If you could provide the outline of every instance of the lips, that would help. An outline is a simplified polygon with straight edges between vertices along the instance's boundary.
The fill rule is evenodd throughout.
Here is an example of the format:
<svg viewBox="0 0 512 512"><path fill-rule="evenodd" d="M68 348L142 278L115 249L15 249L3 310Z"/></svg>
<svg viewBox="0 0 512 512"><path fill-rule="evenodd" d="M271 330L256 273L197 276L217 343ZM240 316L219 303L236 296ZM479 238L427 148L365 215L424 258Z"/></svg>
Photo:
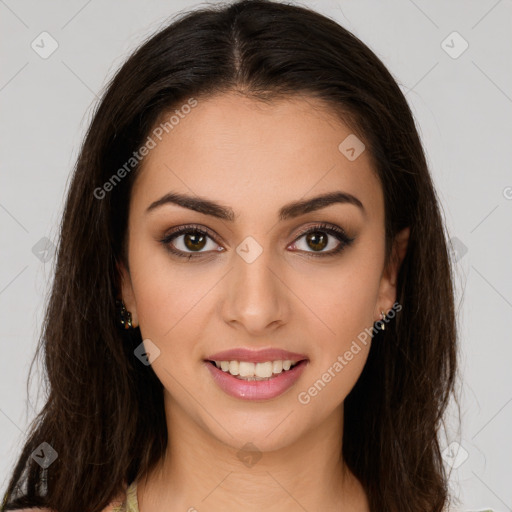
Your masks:
<svg viewBox="0 0 512 512"><path fill-rule="evenodd" d="M308 360L307 355L288 351L282 349L270 348L258 350L253 350L242 348L237 348L212 354L205 358L205 361L241 361L257 363L279 360L288 360L297 361Z"/></svg>
<svg viewBox="0 0 512 512"><path fill-rule="evenodd" d="M214 383L226 394L238 399L247 400L267 400L276 398L292 388L299 379L309 363L305 360L303 360L289 370L267 380L253 381L242 380L219 369L214 365L208 363L204 363L212 378Z"/></svg>

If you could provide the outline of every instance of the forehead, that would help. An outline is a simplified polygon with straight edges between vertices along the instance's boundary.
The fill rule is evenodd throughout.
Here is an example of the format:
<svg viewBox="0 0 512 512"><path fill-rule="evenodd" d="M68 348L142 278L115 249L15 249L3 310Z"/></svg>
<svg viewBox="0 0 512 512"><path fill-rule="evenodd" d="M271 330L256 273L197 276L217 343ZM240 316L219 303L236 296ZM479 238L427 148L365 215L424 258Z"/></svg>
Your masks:
<svg viewBox="0 0 512 512"><path fill-rule="evenodd" d="M198 101L196 107L182 111L178 122L157 138L153 137L156 145L144 159L132 192L133 207L141 209L170 191L176 191L217 200L229 205L242 218L246 209L262 211L268 208L277 211L280 205L292 200L334 191L342 191L353 194L362 201L369 215L378 216L382 214L383 200L379 181L372 167L370 156L365 149L356 159L350 160L339 148L340 144L355 137L351 129L323 104L312 98L297 97L264 103L233 93L227 93ZM171 117L172 112L162 117L163 123Z"/></svg>

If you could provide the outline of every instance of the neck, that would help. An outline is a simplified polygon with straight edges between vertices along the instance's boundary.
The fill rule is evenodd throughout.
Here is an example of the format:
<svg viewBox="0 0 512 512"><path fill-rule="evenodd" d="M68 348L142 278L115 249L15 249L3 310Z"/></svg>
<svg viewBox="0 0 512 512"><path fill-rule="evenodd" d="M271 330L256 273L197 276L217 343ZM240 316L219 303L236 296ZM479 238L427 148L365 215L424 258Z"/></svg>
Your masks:
<svg viewBox="0 0 512 512"><path fill-rule="evenodd" d="M168 430L168 443L165 456L155 468L138 482L138 499L141 512L154 512L174 510L206 510L213 512L233 510L278 512L296 510L343 510L346 504L347 510L368 510L353 506L363 502L364 493L360 484L345 465L342 456L343 406L335 410L326 421L297 438L295 432L280 432L278 426L274 432L262 434L261 438L253 441L231 439L232 444L225 444L180 409L178 404L166 396L166 411ZM275 436L275 445L270 449L268 439ZM264 445L264 449L257 448Z"/></svg>

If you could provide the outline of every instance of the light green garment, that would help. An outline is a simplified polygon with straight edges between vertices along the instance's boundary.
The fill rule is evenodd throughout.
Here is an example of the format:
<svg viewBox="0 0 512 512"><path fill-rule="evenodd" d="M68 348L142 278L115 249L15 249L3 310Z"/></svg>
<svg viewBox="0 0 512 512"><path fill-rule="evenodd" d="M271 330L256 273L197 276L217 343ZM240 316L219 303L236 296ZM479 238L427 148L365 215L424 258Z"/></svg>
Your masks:
<svg viewBox="0 0 512 512"><path fill-rule="evenodd" d="M115 507L111 512L139 512L137 497L137 486L135 480L127 489L125 498L123 503L119 507Z"/></svg>

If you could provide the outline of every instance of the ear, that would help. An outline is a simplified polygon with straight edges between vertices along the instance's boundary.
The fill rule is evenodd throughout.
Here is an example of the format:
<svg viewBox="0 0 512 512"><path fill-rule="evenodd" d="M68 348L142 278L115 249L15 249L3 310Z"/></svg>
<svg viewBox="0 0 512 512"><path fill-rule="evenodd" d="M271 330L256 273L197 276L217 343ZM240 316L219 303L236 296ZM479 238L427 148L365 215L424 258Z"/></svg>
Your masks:
<svg viewBox="0 0 512 512"><path fill-rule="evenodd" d="M397 278L400 267L407 250L410 232L410 228L406 227L395 236L390 260L382 275L379 290L378 299L376 304L375 321L381 320L381 311L388 312L396 301L396 292Z"/></svg>
<svg viewBox="0 0 512 512"><path fill-rule="evenodd" d="M127 310L131 313L133 326L136 327L139 325L138 318L135 297L132 285L131 277L129 272L124 263L117 263L117 268L120 276L121 288L121 295L118 299L122 299L124 303Z"/></svg>

